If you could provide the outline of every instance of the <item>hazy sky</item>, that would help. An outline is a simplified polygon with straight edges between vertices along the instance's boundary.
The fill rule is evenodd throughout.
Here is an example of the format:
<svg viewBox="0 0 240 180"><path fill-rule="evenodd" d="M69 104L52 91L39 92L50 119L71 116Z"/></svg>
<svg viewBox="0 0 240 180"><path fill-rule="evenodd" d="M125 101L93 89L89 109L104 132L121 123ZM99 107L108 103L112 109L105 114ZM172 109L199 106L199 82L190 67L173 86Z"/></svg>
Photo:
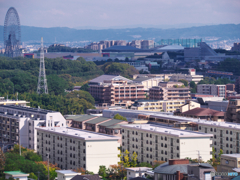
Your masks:
<svg viewBox="0 0 240 180"><path fill-rule="evenodd" d="M3 25L6 13L9 7L15 7L20 17L20 21L21 25L44 27L82 27L86 26L95 27L104 27L104 28L116 26L136 26L141 25L150 26L154 25L157 26L165 24L169 25L180 24L225 24L229 23L240 24L240 0L0 0L0 25Z"/></svg>

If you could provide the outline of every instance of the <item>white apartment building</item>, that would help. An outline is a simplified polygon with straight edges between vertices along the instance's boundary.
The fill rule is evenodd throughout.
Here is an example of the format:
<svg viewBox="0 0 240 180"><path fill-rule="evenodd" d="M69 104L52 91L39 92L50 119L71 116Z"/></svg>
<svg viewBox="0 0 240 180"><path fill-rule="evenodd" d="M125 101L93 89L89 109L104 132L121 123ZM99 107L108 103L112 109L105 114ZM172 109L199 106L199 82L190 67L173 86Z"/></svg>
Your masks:
<svg viewBox="0 0 240 180"><path fill-rule="evenodd" d="M214 95L218 96L219 97L226 97L226 85L222 85L206 84L200 84L198 85L197 86L197 93L201 94Z"/></svg>
<svg viewBox="0 0 240 180"><path fill-rule="evenodd" d="M126 110L103 110L103 116L106 117L111 116L117 113L129 119L134 118L139 118L143 120L147 120L151 122L169 126L174 127L177 129L182 129L199 131L199 132L211 134L213 135L212 141L212 145L216 151L217 156L221 148L224 154L240 153L240 124L236 123L226 122L219 122L194 118L184 117L171 115L170 113L152 112L144 111L130 110L124 109Z"/></svg>
<svg viewBox="0 0 240 180"><path fill-rule="evenodd" d="M203 75L196 75L196 70L194 69L189 69L189 74L172 74L172 75L170 79L172 81L178 82L180 79L184 79L188 81L190 83L192 81L194 81L196 84L202 80L203 80Z"/></svg>
<svg viewBox="0 0 240 180"><path fill-rule="evenodd" d="M37 135L35 129L37 127L66 127L66 121L60 112L50 111L52 110L46 110L38 108L33 108L21 106L11 105L5 105L0 107L0 131L1 135L0 138L0 142L8 144L19 143L24 147L36 150L37 148L37 142L36 137Z"/></svg>
<svg viewBox="0 0 240 180"><path fill-rule="evenodd" d="M178 159L189 158L194 159L198 158L198 151L199 151L203 161L210 160L211 156L212 134L208 134L199 132L190 131L186 131L159 125L153 124L133 124L129 125L122 125L122 149L123 153L126 149L130 152L130 157L135 151L138 155L138 162L147 162L152 164L154 160L161 161L167 161L170 159Z"/></svg>
<svg viewBox="0 0 240 180"><path fill-rule="evenodd" d="M63 127L41 128L37 128L37 152L43 157L43 161L47 161L47 154L49 154L49 161L54 164L56 163L62 169L76 169L81 167L89 171L96 173L98 173L99 167L101 165L108 167L119 162L119 158L118 157L120 144L118 143L119 137L103 134L93 132L84 130Z"/></svg>

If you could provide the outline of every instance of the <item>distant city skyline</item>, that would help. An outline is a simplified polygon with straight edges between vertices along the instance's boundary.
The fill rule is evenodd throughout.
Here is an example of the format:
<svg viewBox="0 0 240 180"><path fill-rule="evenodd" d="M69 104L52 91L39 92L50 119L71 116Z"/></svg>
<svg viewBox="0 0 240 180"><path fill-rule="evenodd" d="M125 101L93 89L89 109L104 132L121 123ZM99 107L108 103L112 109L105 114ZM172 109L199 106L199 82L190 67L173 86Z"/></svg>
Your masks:
<svg viewBox="0 0 240 180"><path fill-rule="evenodd" d="M164 28L177 28L205 25L218 24L240 24L240 0L234 0L229 1L225 0L202 0L200 1L184 0L116 0L118 1L106 0L55 0L48 1L44 0L40 1L20 0L0 0L0 25L4 24L5 15L10 7L15 7L19 15L21 25L41 27L65 27L85 29L88 28L96 29L111 28L157 27Z"/></svg>

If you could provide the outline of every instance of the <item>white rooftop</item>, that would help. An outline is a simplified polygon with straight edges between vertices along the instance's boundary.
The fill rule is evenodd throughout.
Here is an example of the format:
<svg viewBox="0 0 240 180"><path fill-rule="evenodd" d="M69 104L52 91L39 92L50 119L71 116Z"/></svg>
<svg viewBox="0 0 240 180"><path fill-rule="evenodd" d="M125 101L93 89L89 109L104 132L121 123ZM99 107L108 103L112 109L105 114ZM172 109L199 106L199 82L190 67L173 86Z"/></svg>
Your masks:
<svg viewBox="0 0 240 180"><path fill-rule="evenodd" d="M224 156L236 158L240 158L240 154L221 154Z"/></svg>
<svg viewBox="0 0 240 180"><path fill-rule="evenodd" d="M146 171L152 170L152 168L146 167L128 167L130 168L125 168L126 170L138 172L141 171L141 172Z"/></svg>
<svg viewBox="0 0 240 180"><path fill-rule="evenodd" d="M172 128L164 126L153 124L129 124L127 125L122 125L122 127L125 127L135 129L140 129L152 132L163 134L171 135L181 137L210 137L214 136L212 134L208 134L199 132L190 131L182 130L174 128Z"/></svg>
<svg viewBox="0 0 240 180"><path fill-rule="evenodd" d="M76 138L78 138L86 140L118 140L120 137L104 134L102 134L90 131L78 129L66 127L57 127L53 128L47 127L40 127L35 129L45 131L57 134L64 136L70 136Z"/></svg>
<svg viewBox="0 0 240 180"><path fill-rule="evenodd" d="M56 170L57 173L66 174L64 175L71 174L77 174L75 175L79 174L81 174L71 170Z"/></svg>

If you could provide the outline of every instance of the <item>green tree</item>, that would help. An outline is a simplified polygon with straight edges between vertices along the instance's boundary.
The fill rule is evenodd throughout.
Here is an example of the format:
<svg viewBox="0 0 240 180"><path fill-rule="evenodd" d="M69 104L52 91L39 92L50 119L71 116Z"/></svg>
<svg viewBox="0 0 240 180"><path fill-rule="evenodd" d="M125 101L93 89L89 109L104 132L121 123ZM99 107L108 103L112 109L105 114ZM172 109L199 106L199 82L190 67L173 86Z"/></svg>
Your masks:
<svg viewBox="0 0 240 180"><path fill-rule="evenodd" d="M219 151L217 161L220 162L221 158L222 153L223 155L223 151L224 150L220 149L220 153Z"/></svg>
<svg viewBox="0 0 240 180"><path fill-rule="evenodd" d="M0 171L3 171L4 170L6 158L4 153L3 152L1 148L0 150Z"/></svg>
<svg viewBox="0 0 240 180"><path fill-rule="evenodd" d="M152 168L152 165L149 163L146 162L142 162L138 164L137 167L148 167Z"/></svg>
<svg viewBox="0 0 240 180"><path fill-rule="evenodd" d="M129 151L126 149L124 153L123 160L124 158L124 164L123 162L124 167L130 167L129 155Z"/></svg>
<svg viewBox="0 0 240 180"><path fill-rule="evenodd" d="M131 167L136 167L137 165L137 153L134 151L131 157L131 163L130 161Z"/></svg>
<svg viewBox="0 0 240 180"><path fill-rule="evenodd" d="M89 86L87 82L86 84L85 84L82 86L81 86L80 90L88 91L89 90Z"/></svg>
<svg viewBox="0 0 240 180"><path fill-rule="evenodd" d="M38 178L35 174L31 172L28 177L29 178L33 179L38 180Z"/></svg>
<svg viewBox="0 0 240 180"><path fill-rule="evenodd" d="M177 82L182 82L184 85L185 86L187 87L188 85L188 81L184 79L181 79Z"/></svg>
<svg viewBox="0 0 240 180"><path fill-rule="evenodd" d="M105 165L104 167L103 165L99 167L99 169L98 173L101 177L102 175L102 178L106 178L107 176L107 171L106 173L107 169Z"/></svg>
<svg viewBox="0 0 240 180"><path fill-rule="evenodd" d="M124 117L120 115L117 113L114 117L114 119L122 120L127 121L126 117Z"/></svg>

